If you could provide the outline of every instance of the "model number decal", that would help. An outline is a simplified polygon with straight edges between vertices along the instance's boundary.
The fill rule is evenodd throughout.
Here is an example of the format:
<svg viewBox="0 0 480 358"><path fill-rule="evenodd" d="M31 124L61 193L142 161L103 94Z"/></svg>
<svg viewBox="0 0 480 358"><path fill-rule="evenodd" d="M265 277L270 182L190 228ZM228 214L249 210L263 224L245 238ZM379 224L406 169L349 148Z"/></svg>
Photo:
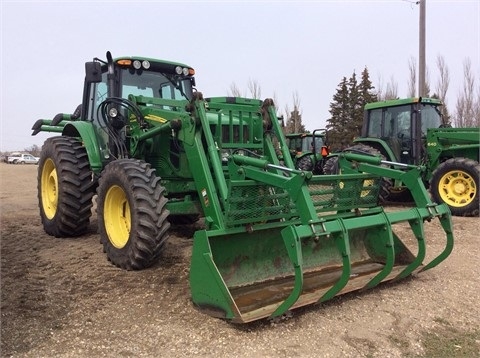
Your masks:
<svg viewBox="0 0 480 358"><path fill-rule="evenodd" d="M435 142L429 142L428 141L427 146L437 146L437 143Z"/></svg>

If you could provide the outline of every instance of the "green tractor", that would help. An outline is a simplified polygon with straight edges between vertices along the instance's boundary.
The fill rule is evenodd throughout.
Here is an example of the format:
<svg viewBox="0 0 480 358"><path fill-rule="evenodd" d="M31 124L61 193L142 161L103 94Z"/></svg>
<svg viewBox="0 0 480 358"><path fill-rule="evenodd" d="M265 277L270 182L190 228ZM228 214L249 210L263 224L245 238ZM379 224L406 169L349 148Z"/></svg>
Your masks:
<svg viewBox="0 0 480 358"><path fill-rule="evenodd" d="M60 114L51 119L40 119L33 126L33 134L46 131L58 134L46 140L41 153L38 172L38 196L41 220L46 233L58 237L80 236L87 231L92 211L92 196L97 195L97 216L100 239L107 257L114 265L127 270L143 269L161 261L171 222L185 224L204 218L205 225L194 233L190 272L191 295L194 305L207 314L240 323L284 315L290 309L322 302L349 291L372 288L385 281L397 280L434 267L447 258L453 247L451 215L446 205L432 203L420 178L420 168L412 166L405 172L381 166L381 158L350 153L340 154L340 161L348 163L348 171L341 175L319 176L295 168L271 99L261 100L232 97L204 98L194 87L194 68L183 64L139 57L122 57L114 59L108 52L106 61L96 59L87 63L82 105L74 114ZM386 176L403 181L415 195L417 207L395 212L386 212L377 203L380 182ZM423 224L437 218L445 231L445 247L424 263L428 246ZM403 240L406 222L411 227L411 235ZM155 268L161 276L161 265Z"/></svg>
<svg viewBox="0 0 480 358"><path fill-rule="evenodd" d="M361 136L354 140L354 145L346 150L356 152L380 155L388 161L410 165L421 165L425 167L422 178L429 189L434 201L440 203L446 203L454 216L479 216L479 189L480 168L479 161L480 139L480 128L452 128L443 118L440 111L441 101L430 98L409 98L371 103L366 105L364 119ZM403 182L396 180L390 188L387 200L398 201L412 200L411 194ZM328 159L324 169L328 173L338 173L338 168L335 164L335 159ZM402 165L396 165L398 169Z"/></svg>
<svg viewBox="0 0 480 358"><path fill-rule="evenodd" d="M323 169L326 159L329 154L329 149L327 139L326 130L322 129L316 129L311 133L295 133L286 135L287 144L296 168L300 170L313 172L314 175L319 175L323 174Z"/></svg>

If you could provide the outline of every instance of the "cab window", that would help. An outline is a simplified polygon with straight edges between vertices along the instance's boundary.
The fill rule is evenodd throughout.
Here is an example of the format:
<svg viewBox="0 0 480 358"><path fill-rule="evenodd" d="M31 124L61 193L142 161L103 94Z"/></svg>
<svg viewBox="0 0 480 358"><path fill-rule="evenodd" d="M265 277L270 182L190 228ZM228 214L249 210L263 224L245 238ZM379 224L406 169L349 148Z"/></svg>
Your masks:
<svg viewBox="0 0 480 358"><path fill-rule="evenodd" d="M381 129L382 113L382 109L377 109L369 112L369 119L367 132L367 136L370 137L375 137L380 138L381 136Z"/></svg>

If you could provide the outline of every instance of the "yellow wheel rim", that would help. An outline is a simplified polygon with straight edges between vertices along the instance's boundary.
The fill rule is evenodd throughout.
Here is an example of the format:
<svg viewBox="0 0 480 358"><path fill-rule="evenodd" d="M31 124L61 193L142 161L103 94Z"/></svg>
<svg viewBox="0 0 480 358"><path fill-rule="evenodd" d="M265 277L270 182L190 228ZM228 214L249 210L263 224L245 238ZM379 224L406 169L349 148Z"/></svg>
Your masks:
<svg viewBox="0 0 480 358"><path fill-rule="evenodd" d="M466 172L458 170L454 170L449 172L448 172L441 177L439 182L438 189L439 194L442 200L452 207L463 207L471 203L475 198L477 190L475 180Z"/></svg>
<svg viewBox="0 0 480 358"><path fill-rule="evenodd" d="M104 206L104 218L105 228L110 241L115 248L122 249L127 243L129 238L131 226L131 217L130 208L127 197L123 189L117 185L113 185L108 190L106 194Z"/></svg>
<svg viewBox="0 0 480 358"><path fill-rule="evenodd" d="M41 192L41 198L43 211L45 215L49 220L53 219L57 211L58 201L58 180L56 168L54 163L51 159L47 159L44 163L42 168L40 188Z"/></svg>

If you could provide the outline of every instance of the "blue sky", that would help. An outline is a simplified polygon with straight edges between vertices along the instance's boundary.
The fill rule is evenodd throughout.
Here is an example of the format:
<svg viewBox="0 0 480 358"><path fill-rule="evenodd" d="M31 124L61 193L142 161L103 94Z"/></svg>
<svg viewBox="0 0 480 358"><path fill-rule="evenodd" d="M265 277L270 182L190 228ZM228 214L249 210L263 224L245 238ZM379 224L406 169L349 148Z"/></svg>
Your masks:
<svg viewBox="0 0 480 358"><path fill-rule="evenodd" d="M303 122L308 130L325 127L330 103L342 78L351 76L353 70L358 74L367 66L374 86L385 85L394 77L400 98L407 96L409 58L418 56L418 36L419 6L410 0L360 1L67 1L16 1L2 0L1 7L1 98L0 151L22 150L35 144L41 145L50 134L31 135L30 127L38 118L51 118L58 112L71 113L81 101L85 63L95 57L104 58L108 49L114 57L136 55L182 62L195 68L197 87L206 96L225 96L233 83L246 92L249 79L260 84L262 97L275 97L280 110L293 106L293 94L298 93ZM469 58L480 89L480 0L451 1L427 0L426 6L427 41L426 59L432 88L437 80L436 56L442 54L449 69L451 79L447 102L452 113L463 82L463 61Z"/></svg>

